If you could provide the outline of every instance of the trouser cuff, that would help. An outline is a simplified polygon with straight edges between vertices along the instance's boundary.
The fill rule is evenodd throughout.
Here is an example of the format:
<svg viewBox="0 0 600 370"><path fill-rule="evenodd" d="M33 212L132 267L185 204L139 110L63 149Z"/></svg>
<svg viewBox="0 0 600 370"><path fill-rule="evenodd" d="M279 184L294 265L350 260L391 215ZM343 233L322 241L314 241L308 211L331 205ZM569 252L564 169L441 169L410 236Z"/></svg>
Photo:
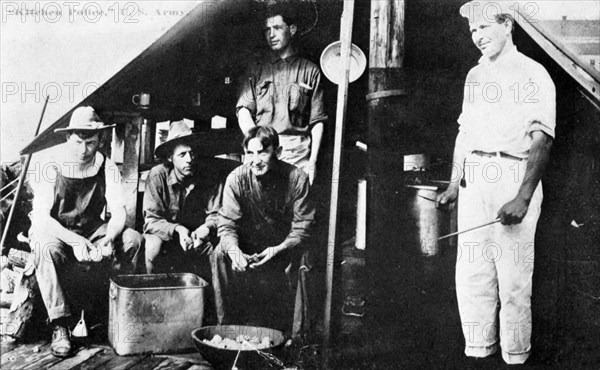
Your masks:
<svg viewBox="0 0 600 370"><path fill-rule="evenodd" d="M484 347L466 346L465 349L465 355L469 357L483 358L494 354L497 352L497 344L492 344L494 345Z"/></svg>
<svg viewBox="0 0 600 370"><path fill-rule="evenodd" d="M65 305L61 305L63 306L58 306L51 309L47 309L49 319L52 321L57 319L64 318L71 316L71 314L69 308Z"/></svg>
<svg viewBox="0 0 600 370"><path fill-rule="evenodd" d="M502 357L505 362L510 365L517 364L523 364L529 358L530 352L519 353L515 354L516 353L510 353L503 351L502 352Z"/></svg>

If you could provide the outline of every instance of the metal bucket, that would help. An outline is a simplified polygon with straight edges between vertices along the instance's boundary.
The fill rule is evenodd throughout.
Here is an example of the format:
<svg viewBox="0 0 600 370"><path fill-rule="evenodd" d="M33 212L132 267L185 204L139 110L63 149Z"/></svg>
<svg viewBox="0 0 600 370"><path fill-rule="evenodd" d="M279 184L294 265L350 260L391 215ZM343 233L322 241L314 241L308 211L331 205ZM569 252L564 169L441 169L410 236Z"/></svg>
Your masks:
<svg viewBox="0 0 600 370"><path fill-rule="evenodd" d="M409 197L409 206L411 218L413 224L410 230L414 230L414 241L419 246L421 254L428 257L440 254L440 244L439 237L451 232L453 224L453 215L449 212L438 210L435 206L435 200L438 194L445 191L436 185L406 185Z"/></svg>

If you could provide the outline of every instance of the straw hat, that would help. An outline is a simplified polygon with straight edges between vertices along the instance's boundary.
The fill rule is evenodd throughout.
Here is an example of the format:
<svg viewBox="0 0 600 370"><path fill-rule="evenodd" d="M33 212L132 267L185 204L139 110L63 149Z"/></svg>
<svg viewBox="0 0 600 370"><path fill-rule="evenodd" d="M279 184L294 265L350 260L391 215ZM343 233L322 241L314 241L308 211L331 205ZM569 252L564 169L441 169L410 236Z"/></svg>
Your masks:
<svg viewBox="0 0 600 370"><path fill-rule="evenodd" d="M75 109L72 114L70 119L69 126L65 128L59 128L54 130L54 132L70 131L77 130L85 130L94 131L101 130L114 127L115 124L111 125L107 125L99 119L99 117L91 106L83 106Z"/></svg>
<svg viewBox="0 0 600 370"><path fill-rule="evenodd" d="M171 123L168 135L166 141L157 146L155 150L155 155L160 158L167 157L171 148L178 144L186 144L192 146L193 143L196 136L185 122L182 120L180 121L176 121Z"/></svg>

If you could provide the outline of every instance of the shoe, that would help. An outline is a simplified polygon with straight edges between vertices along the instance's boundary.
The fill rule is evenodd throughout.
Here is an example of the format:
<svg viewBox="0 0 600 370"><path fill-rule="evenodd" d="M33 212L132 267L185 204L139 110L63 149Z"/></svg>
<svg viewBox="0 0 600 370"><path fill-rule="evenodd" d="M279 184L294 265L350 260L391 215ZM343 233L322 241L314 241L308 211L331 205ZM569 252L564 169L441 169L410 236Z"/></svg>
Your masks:
<svg viewBox="0 0 600 370"><path fill-rule="evenodd" d="M52 355L56 357L63 358L69 357L71 353L72 348L68 329L64 326L60 325L56 325L53 331L52 342L50 347Z"/></svg>

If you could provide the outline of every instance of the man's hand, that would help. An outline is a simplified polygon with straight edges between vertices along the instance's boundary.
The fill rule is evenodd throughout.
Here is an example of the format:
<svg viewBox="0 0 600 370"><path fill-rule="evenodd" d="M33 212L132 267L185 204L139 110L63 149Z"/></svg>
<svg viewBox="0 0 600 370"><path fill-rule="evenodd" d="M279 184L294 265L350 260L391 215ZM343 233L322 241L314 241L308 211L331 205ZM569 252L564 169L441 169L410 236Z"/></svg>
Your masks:
<svg viewBox="0 0 600 370"><path fill-rule="evenodd" d="M274 257L278 254L285 249L285 247L280 245L281 246L269 247L267 248L260 253L261 254L256 255L256 257L259 261L255 263L250 263L250 268L256 268L261 266L265 264Z"/></svg>
<svg viewBox="0 0 600 370"><path fill-rule="evenodd" d="M196 248L200 246L206 242L209 238L210 234L210 230L206 224L202 224L204 225L199 226L191 235L193 242L193 247Z"/></svg>
<svg viewBox="0 0 600 370"><path fill-rule="evenodd" d="M99 248L98 248L90 241L87 238L77 235L77 237L68 244L71 245L74 254L76 258L79 262L88 262L92 261L97 262L101 260L102 256Z"/></svg>
<svg viewBox="0 0 600 370"><path fill-rule="evenodd" d="M234 247L230 247L227 253L232 262L232 270L239 272L245 272L248 265L248 260L253 257L243 253L239 247L235 246Z"/></svg>
<svg viewBox="0 0 600 370"><path fill-rule="evenodd" d="M438 195L436 199L436 208L441 209L448 210L452 210L456 204L456 200L458 196L458 189L452 186L450 186L446 191Z"/></svg>
<svg viewBox="0 0 600 370"><path fill-rule="evenodd" d="M100 240L97 244L97 249L98 247L102 258L109 257L113 254L114 250L114 245L113 240L106 236Z"/></svg>
<svg viewBox="0 0 600 370"><path fill-rule="evenodd" d="M179 226L176 226L175 231L179 235L179 239L180 245L185 252L186 250L186 252L192 248L193 248L193 244L189 229L181 225L177 225Z"/></svg>
<svg viewBox="0 0 600 370"><path fill-rule="evenodd" d="M523 219L526 215L528 211L529 202L518 196L512 200L504 205L499 211L497 215L503 225L512 225L521 223Z"/></svg>

